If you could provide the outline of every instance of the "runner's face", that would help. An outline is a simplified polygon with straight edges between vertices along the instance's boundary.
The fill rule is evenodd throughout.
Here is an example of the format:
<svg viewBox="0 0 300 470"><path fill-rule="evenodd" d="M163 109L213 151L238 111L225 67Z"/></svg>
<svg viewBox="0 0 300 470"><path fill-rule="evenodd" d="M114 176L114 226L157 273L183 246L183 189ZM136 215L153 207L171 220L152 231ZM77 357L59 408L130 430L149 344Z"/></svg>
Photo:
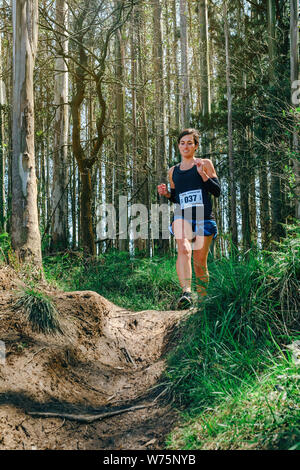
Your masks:
<svg viewBox="0 0 300 470"><path fill-rule="evenodd" d="M181 156L185 158L192 158L194 155L197 148L197 146L194 141L194 138L192 134L190 134L182 137L178 145Z"/></svg>

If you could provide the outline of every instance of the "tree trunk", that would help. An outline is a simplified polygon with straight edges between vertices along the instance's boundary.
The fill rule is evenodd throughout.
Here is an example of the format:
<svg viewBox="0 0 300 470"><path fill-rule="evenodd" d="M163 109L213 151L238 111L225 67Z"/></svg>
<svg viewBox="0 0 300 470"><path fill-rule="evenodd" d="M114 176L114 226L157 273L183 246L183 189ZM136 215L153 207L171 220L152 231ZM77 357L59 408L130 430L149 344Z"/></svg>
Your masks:
<svg viewBox="0 0 300 470"><path fill-rule="evenodd" d="M153 0L153 24L154 28L153 49L153 59L155 88L155 99L156 139L155 151L156 159L156 169L157 181L161 182L166 181L167 175L166 141L165 114L165 101L164 82L163 78L164 74L163 51L162 36L161 13L161 5L160 0ZM160 249L165 252L168 250L170 240L160 239L159 244ZM158 197L160 204L166 203L165 199L162 197Z"/></svg>
<svg viewBox="0 0 300 470"><path fill-rule="evenodd" d="M227 0L224 3L224 29L225 41L226 63L226 73L227 95L228 117L228 157L229 161L230 191L231 205L230 203L231 211L231 215L230 219L231 225L230 227L233 245L237 246L238 241L237 230L236 205L236 188L235 183L236 179L233 156L233 146L232 123L232 98L231 89L230 66L229 43L229 32L227 16Z"/></svg>
<svg viewBox="0 0 300 470"><path fill-rule="evenodd" d="M292 94L294 93L294 82L300 80L299 71L299 28L298 23L299 9L299 5L298 0L290 0L290 57L291 69L290 74ZM296 128L297 124L296 118L295 120L293 132L293 150L295 153L296 158L293 159L294 168L295 176L295 184L296 188L295 191L296 195L295 208L295 217L300 219L300 163L297 157L299 150L299 138L298 133ZM297 105L292 101L292 107L296 108Z"/></svg>
<svg viewBox="0 0 300 470"><path fill-rule="evenodd" d="M116 167L118 168L117 191L117 196L128 196L128 183L127 166L125 146L125 91L124 87L125 67L124 63L125 59L124 43L122 35L122 29L118 27L115 37L115 74L116 78L115 95L116 119L116 140L115 138L116 146ZM128 234L126 230L126 233L119 233L119 251L128 251ZM128 215L126 210L122 215L124 218L124 226L128 226ZM120 1L121 0L116 0L116 6Z"/></svg>
<svg viewBox="0 0 300 470"><path fill-rule="evenodd" d="M2 60L0 60L0 121L0 232L5 231L5 182L4 184L5 176L5 169L4 134L4 109L6 102L4 82L2 79L3 74L2 65ZM2 57L2 36L0 33L0 57Z"/></svg>
<svg viewBox="0 0 300 470"><path fill-rule="evenodd" d="M137 108L138 126L139 130L138 137L138 148L143 170L143 177L147 178L142 193L142 202L147 205L148 213L150 213L151 203L151 176L150 169L151 167L149 153L149 142L147 118L145 88L145 78L146 60L144 52L145 50L145 23L144 19L145 15L143 5L136 5L136 15L137 47L138 62L137 65L137 73L139 86L137 92ZM148 222L148 237L146 247L148 255L150 256L151 236L151 228Z"/></svg>
<svg viewBox="0 0 300 470"><path fill-rule="evenodd" d="M76 200L76 167L75 158L76 157L72 156L72 182L71 199L71 203L72 225L72 249L75 250L77 243L77 226L76 205L77 207Z"/></svg>
<svg viewBox="0 0 300 470"><path fill-rule="evenodd" d="M37 198L37 185L35 167L34 142L34 107L33 84L33 71L38 39L38 0L13 0L13 26L14 48L13 73L14 77L13 100L13 155L12 176L13 182L12 193L12 245L21 261L33 263L38 269L42 270L41 240L38 221Z"/></svg>
<svg viewBox="0 0 300 470"><path fill-rule="evenodd" d="M256 204L256 173L255 168L252 168L250 172L250 177L249 181L250 189L249 193L250 219L250 228L251 232L250 236L251 240L250 239L251 246L256 247L257 247L257 232L256 211L257 213Z"/></svg>
<svg viewBox="0 0 300 470"><path fill-rule="evenodd" d="M271 190L271 228L272 240L279 241L281 233L282 233L280 225L281 219L281 184L279 176L281 171L280 156L274 150L270 157L271 181L270 192ZM269 87L271 94L271 98L272 100L275 89L276 81L276 72L275 68L277 56L275 31L276 27L276 7L275 0L267 0L268 35L269 74Z"/></svg>
<svg viewBox="0 0 300 470"><path fill-rule="evenodd" d="M211 114L211 109L210 86L210 77L209 54L208 27L208 19L207 0L199 0L199 12L200 34L200 62L201 84L201 95L202 113L201 113L204 118Z"/></svg>
<svg viewBox="0 0 300 470"><path fill-rule="evenodd" d="M185 128L190 127L190 90L189 85L188 62L188 48L187 25L187 5L186 0L180 0L180 18L181 60L181 125Z"/></svg>
<svg viewBox="0 0 300 470"><path fill-rule="evenodd" d="M173 58L172 56L174 67L174 82L175 104L175 128L178 133L180 129L180 102L179 97L180 93L179 88L179 72L177 58L178 43L177 20L176 4L176 0L172 0L172 8L173 30ZM179 155L178 147L175 146L176 154Z"/></svg>
<svg viewBox="0 0 300 470"><path fill-rule="evenodd" d="M84 252L93 256L96 254L95 242L94 238L92 222L91 204L92 190L90 169L85 164L85 159L83 150L80 141L81 117L81 104L83 100L85 87L81 68L79 67L75 78L76 84L76 93L73 98L71 104L73 123L72 143L74 155L78 163L80 175L80 232L82 244Z"/></svg>
<svg viewBox="0 0 300 470"><path fill-rule="evenodd" d="M55 67L56 74L55 79L54 104L57 108L54 120L53 164L53 177L52 200L52 228L51 251L58 251L66 249L68 245L68 222L67 218L68 210L68 194L67 190L68 178L68 160L67 158L68 150L67 146L68 142L68 74L66 60L64 57L68 51L68 39L64 36L58 34L66 34L65 31L68 27L68 8L66 0L56 0L56 17L58 39L56 48L62 50L62 55L56 58Z"/></svg>

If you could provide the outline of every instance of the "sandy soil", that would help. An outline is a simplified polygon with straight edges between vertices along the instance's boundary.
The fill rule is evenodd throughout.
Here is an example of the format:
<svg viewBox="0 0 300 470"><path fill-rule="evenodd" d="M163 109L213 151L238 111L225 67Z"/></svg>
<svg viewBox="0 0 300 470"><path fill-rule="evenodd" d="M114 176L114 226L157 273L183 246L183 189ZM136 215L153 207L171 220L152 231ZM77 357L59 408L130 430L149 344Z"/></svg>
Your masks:
<svg viewBox="0 0 300 470"><path fill-rule="evenodd" d="M178 416L159 396L163 388L157 386L165 366L165 355L176 335L176 327L182 318L187 315L187 311L147 311L135 312L121 309L93 291L63 292L50 290L45 284L44 289L53 299L60 313L60 319L64 334L46 335L34 332L22 312L14 308L18 289L23 284L12 269L5 267L0 270L0 340L4 342L6 351L6 361L0 365L0 449L142 449L164 449L165 437L176 424ZM91 416L138 406L138 409L88 423L70 419L64 414ZM40 416L37 412L61 414L62 417L52 416L48 417Z"/></svg>

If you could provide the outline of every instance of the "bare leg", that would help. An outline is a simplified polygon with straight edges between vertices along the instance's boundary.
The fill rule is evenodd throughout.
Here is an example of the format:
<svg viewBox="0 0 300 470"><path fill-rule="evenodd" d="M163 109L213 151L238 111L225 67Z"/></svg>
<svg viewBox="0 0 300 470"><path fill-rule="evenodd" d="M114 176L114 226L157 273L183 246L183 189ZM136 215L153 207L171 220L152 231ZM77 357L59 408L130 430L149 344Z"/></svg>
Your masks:
<svg viewBox="0 0 300 470"><path fill-rule="evenodd" d="M206 289L205 284L207 284L209 280L209 274L207 266L207 261L209 249L211 243L213 238L213 235L209 236L197 236L195 241L193 245L193 260L195 275L196 276L197 290L198 294L202 297L206 295Z"/></svg>
<svg viewBox="0 0 300 470"><path fill-rule="evenodd" d="M186 221L182 219L178 219L173 222L173 232L175 236L177 244L178 254L176 264L176 269L180 284L182 288L183 292L191 292L192 270L191 261L192 249L191 245L192 233L192 228L190 224Z"/></svg>

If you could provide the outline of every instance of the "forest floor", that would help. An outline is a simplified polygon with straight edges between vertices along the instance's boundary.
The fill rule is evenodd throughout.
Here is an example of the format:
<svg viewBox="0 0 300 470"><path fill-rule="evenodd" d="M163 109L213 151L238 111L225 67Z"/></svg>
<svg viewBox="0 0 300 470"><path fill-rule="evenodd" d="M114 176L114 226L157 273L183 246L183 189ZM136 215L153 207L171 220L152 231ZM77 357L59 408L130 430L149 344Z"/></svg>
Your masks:
<svg viewBox="0 0 300 470"><path fill-rule="evenodd" d="M176 425L180 417L161 397L162 385L156 387L164 370L166 353L176 339L176 325L189 313L185 311L157 311L153 310L134 312L118 307L93 291L64 292L51 289L45 283L43 291L51 297L60 313L63 334L47 335L33 331L24 314L14 307L22 281L10 267L0 268L0 340L5 344L6 358L0 364L0 449L71 449L87 450L96 449L115 450L163 449L166 436ZM109 412L118 414L106 417L97 416ZM37 413L50 413L47 417ZM132 406L133 411L125 411Z"/></svg>

